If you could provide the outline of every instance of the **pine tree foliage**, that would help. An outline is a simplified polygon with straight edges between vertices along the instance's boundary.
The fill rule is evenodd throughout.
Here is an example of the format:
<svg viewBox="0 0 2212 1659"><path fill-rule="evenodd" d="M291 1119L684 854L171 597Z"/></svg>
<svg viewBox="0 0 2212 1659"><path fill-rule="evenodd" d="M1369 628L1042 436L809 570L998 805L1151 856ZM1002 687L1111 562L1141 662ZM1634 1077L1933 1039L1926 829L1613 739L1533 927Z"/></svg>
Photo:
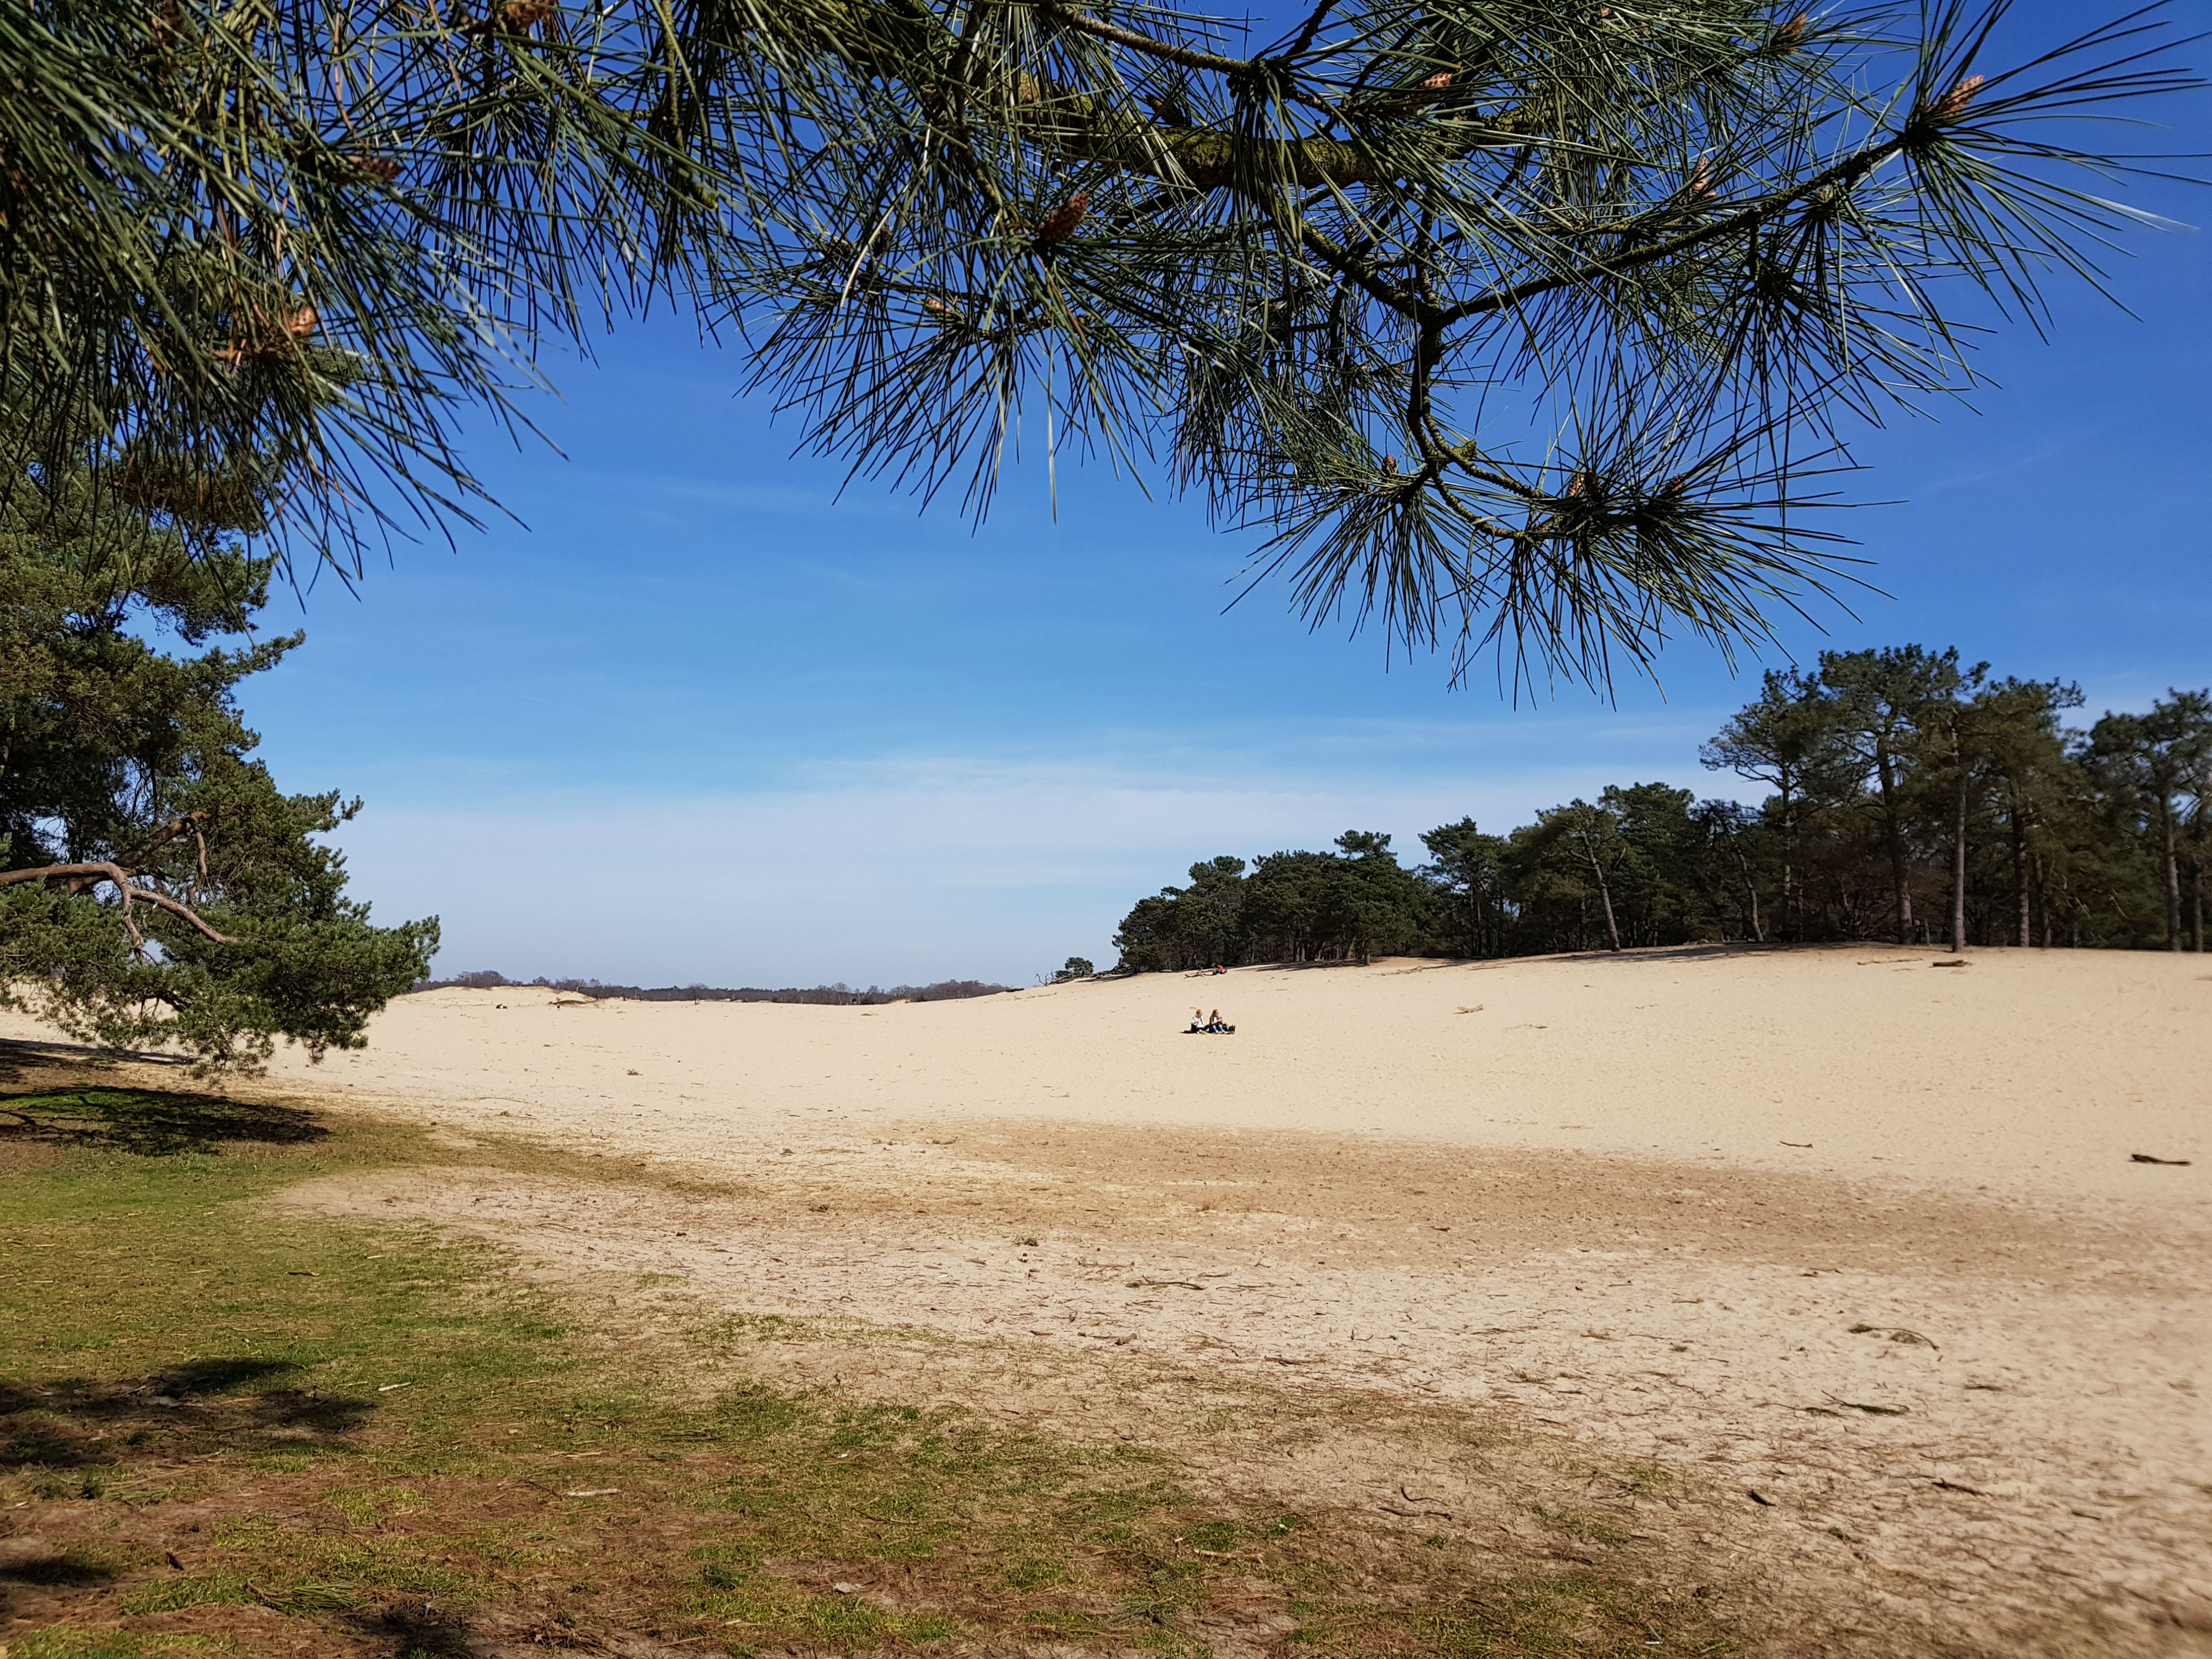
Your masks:
<svg viewBox="0 0 2212 1659"><path fill-rule="evenodd" d="M112 493L96 471L77 465L11 497L0 518L0 1006L27 1006L76 1036L112 1048L173 1046L216 1066L258 1066L284 1037L319 1057L330 1048L359 1048L367 1018L423 973L438 937L435 921L375 927L364 904L345 898L343 859L313 838L349 819L361 805L334 793L288 796L275 786L238 714L234 688L283 659L301 637L254 638L253 617L266 599L272 560L248 557L219 538L202 546ZM173 653L157 644L166 634L188 650Z"/></svg>
<svg viewBox="0 0 2212 1659"><path fill-rule="evenodd" d="M2102 196L2129 158L2069 149L2056 118L2105 113L2181 85L2152 12L2132 13L2045 54L1993 56L2004 0L1813 11L1751 0L1559 5L1550 0L1322 0L1257 44L1204 16L1121 0L624 0L398 5L386 0L35 0L0 17L0 388L43 477L89 396L107 410L146 501L245 489L330 552L383 511L468 518L483 496L453 438L462 410L514 410L538 345L663 295L745 336L756 380L803 411L806 439L855 466L986 507L1023 421L1046 457L1158 458L1225 519L1274 532L1254 575L1280 572L1308 617L1373 620L1405 641L1601 681L1682 632L1729 646L1838 574L1832 532L1808 524L1850 420L1874 419L1966 380L1960 325L1990 308L2034 321L2049 275L2086 276L2130 213Z"/></svg>
<svg viewBox="0 0 2212 1659"><path fill-rule="evenodd" d="M1464 817L1422 836L1429 862L1404 869L1382 834L1352 832L1331 853L1283 852L1247 863L1226 855L1191 867L1190 884L1138 901L1115 938L1124 970L1195 969L1219 963L1350 962L1391 951L1474 957L1734 941L1779 943L1873 939L1930 945L2095 946L2203 951L2212 868L2212 692L2173 691L2143 714L2107 714L2085 732L2064 725L2081 693L2062 682L1990 678L1986 665L1961 665L1956 652L1911 647L1824 654L1814 670L1777 672L1704 751L1706 766L1763 783L1772 792L1756 807L1655 782L1616 786L1553 808L1501 836Z"/></svg>

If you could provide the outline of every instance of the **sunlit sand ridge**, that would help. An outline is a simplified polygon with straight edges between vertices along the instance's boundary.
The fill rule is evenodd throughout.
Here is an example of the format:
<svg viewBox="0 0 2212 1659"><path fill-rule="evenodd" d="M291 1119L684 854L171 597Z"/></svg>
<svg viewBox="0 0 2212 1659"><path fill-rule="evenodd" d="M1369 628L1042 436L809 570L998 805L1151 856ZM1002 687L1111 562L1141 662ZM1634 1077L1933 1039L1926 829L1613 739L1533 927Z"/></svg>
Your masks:
<svg viewBox="0 0 2212 1659"><path fill-rule="evenodd" d="M1808 1174L1883 1177L2042 1199L2188 1204L2201 1181L2147 1182L2128 1155L2204 1156L2212 1062L2212 963L2190 955L1988 951L1948 968L1942 953L1875 945L1785 951L1672 951L1452 966L1401 960L1365 968L1262 969L1042 988L986 1000L856 1009L754 1004L598 1002L538 990L443 991L404 1000L379 1018L367 1053L278 1068L291 1081L468 1115L525 1114L531 1127L685 1158L719 1158L797 1134L850 1135L899 1123L996 1118L1413 1138L1466 1146L1545 1147L1703 1159ZM1219 1008L1240 1027L1233 1037L1184 1036L1192 1010Z"/></svg>

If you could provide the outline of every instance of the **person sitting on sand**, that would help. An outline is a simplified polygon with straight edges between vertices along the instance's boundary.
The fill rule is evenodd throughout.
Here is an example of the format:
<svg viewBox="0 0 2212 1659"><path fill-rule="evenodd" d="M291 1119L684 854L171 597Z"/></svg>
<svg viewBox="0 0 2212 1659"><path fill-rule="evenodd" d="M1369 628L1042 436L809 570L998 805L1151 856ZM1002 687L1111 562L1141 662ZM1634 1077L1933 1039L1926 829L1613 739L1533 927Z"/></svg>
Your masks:
<svg viewBox="0 0 2212 1659"><path fill-rule="evenodd" d="M1194 1008L1188 1030L1189 1034L1201 1034L1207 1030L1202 1011Z"/></svg>
<svg viewBox="0 0 2212 1659"><path fill-rule="evenodd" d="M1230 1029L1222 1019L1219 1011L1216 1009L1209 1014L1204 1029L1207 1033L1217 1034L1224 1032Z"/></svg>

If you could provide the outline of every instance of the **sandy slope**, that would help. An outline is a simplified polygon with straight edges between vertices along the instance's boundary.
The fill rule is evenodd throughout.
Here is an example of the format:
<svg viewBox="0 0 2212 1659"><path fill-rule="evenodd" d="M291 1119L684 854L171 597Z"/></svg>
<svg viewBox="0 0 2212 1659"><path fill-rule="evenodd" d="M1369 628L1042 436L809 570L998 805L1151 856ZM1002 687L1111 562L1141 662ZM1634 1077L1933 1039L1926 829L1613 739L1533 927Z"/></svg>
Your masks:
<svg viewBox="0 0 2212 1659"><path fill-rule="evenodd" d="M1030 991L971 1002L851 1009L718 1004L584 1004L540 992L441 992L403 1000L377 1022L372 1050L281 1075L326 1087L528 1115L535 1126L696 1157L735 1152L791 1133L847 1133L887 1122L1019 1117L1091 1123L1345 1133L1493 1146L1572 1148L1914 1182L2076 1201L2116 1200L2212 1215L2212 1181L2162 1176L2128 1160L2134 1152L2212 1165L2212 961L2185 955L1979 951L1965 968L1935 968L1938 952L1856 946L1794 951L1660 951L1457 966L1389 962L1369 969L1242 969L1217 979L1166 975ZM1180 1035L1194 1006L1220 1008L1239 1031L1222 1039Z"/></svg>
<svg viewBox="0 0 2212 1659"><path fill-rule="evenodd" d="M671 1274L732 1311L837 1316L1153 1376L1175 1372L1297 1390L1379 1395L1485 1413L1684 1471L1742 1508L1759 1571L1784 1573L1804 1606L1876 1607L2010 1654L2212 1652L2212 963L2194 957L1988 951L1942 969L1936 953L1860 946L1233 973L1043 988L979 1001L866 1009L581 1003L540 992L437 993L404 1000L379 1020L368 1053L281 1067L277 1082L435 1121L448 1139L504 1129L605 1152L704 1166L742 1185L718 1194L467 1171L318 1187L298 1200L345 1214L427 1216L503 1240L556 1272ZM1405 1475L1345 1474L1345 1498L1395 1516ZM1194 1003L1237 1021L1232 1038L1182 1035ZM1808 1650L1855 1652L1847 1612Z"/></svg>

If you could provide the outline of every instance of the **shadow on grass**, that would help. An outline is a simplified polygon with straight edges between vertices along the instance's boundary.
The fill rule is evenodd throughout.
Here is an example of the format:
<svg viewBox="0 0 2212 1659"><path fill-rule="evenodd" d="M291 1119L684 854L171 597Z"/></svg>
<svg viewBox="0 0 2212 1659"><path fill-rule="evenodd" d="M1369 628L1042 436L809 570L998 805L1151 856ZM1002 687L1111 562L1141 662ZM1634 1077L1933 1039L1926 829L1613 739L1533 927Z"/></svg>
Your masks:
<svg viewBox="0 0 2212 1659"><path fill-rule="evenodd" d="M34 1383L0 1378L0 1471L23 1474L40 1470L70 1491L49 1496L96 1496L72 1472L109 1470L140 1459L161 1462L228 1451L309 1450L337 1443L369 1421L379 1402L360 1396L269 1385L301 1368L294 1362L241 1358L200 1360L146 1377L102 1382L67 1377Z"/></svg>
<svg viewBox="0 0 2212 1659"><path fill-rule="evenodd" d="M399 1653L409 1656L465 1656L479 1649L471 1640L471 1626L449 1611L428 1601L404 1601L348 1615L337 1622L363 1635L394 1642Z"/></svg>
<svg viewBox="0 0 2212 1659"><path fill-rule="evenodd" d="M331 1133L307 1109L275 1103L240 1101L206 1093L106 1087L70 1087L0 1096L0 1140L106 1148L149 1156L211 1152L222 1143L296 1144L322 1139Z"/></svg>
<svg viewBox="0 0 2212 1659"><path fill-rule="evenodd" d="M27 1554L17 1559L0 1555L0 1587L9 1584L41 1588L88 1589L105 1585L118 1576L114 1568L67 1553Z"/></svg>

